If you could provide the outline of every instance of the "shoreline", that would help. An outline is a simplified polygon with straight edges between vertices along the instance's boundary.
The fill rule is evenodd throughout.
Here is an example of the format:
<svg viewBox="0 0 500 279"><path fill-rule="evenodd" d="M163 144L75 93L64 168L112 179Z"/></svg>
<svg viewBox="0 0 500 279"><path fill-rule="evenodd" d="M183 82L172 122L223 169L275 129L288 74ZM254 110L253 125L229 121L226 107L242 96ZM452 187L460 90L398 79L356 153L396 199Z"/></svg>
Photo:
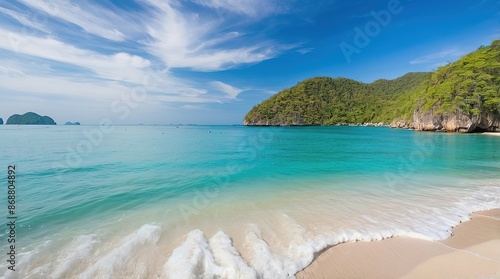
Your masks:
<svg viewBox="0 0 500 279"><path fill-rule="evenodd" d="M398 237L386 239L380 241L344 243L327 248L318 254L310 265L295 275L300 279L325 278L479 278L500 278L500 208L476 212L470 214L471 219L458 225L452 229L452 236L446 239L438 241L430 241L405 237Z"/></svg>
<svg viewBox="0 0 500 279"><path fill-rule="evenodd" d="M482 133L483 135L496 136L500 136L500 132L486 132Z"/></svg>

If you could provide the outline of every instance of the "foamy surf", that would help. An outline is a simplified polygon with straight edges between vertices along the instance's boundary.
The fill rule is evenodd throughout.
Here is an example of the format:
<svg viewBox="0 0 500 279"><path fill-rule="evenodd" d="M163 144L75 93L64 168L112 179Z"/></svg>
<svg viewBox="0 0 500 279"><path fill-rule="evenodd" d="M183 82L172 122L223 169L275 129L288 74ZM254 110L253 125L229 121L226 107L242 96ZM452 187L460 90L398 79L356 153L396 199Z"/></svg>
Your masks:
<svg viewBox="0 0 500 279"><path fill-rule="evenodd" d="M281 214L276 220L275 227L270 231L262 231L257 224L247 224L244 235L244 244L240 247L234 247L229 236L220 231L208 241L201 230L191 231L182 245L175 249L165 265L167 278L295 278L295 274L310 264L316 254L328 247L348 242L363 241L373 241L396 237L410 237L432 241L445 239L450 236L452 227L470 219L469 214L474 211L484 210L500 207L500 186L486 186L467 197L457 198L457 193L450 192L448 196L425 201L420 204L413 204L411 208L404 208L410 205L400 201L396 204L402 207L390 212L373 210L370 214L359 212L351 215L348 222L343 222L335 228L334 223L329 229L313 231L306 229L310 224L304 226L287 214ZM213 240L218 238L225 239L224 251L231 251L233 261L222 263L220 250L215 250L221 246L212 245ZM280 236L287 239L279 241ZM234 271L229 274L227 270ZM438 207L440 201L442 205Z"/></svg>
<svg viewBox="0 0 500 279"><path fill-rule="evenodd" d="M161 230L161 226L154 224L146 224L138 230L125 238L114 248L109 252L103 256L82 274L79 277L83 279L98 278L112 278L116 270L122 271L126 269L136 274L139 278L144 276L143 271L134 263L126 267L125 266L131 255L135 252L138 247L148 245L154 246L159 241ZM134 270L131 270L133 266Z"/></svg>
<svg viewBox="0 0 500 279"><path fill-rule="evenodd" d="M201 230L194 230L189 233L185 242L179 247L175 249L165 265L165 273L168 278L196 278L199 276L211 276L217 278L243 278L248 279L253 278L257 278L256 270L250 267L241 257L237 250L232 246L232 242L229 237L225 233L221 232L216 233L208 242Z"/></svg>
<svg viewBox="0 0 500 279"><path fill-rule="evenodd" d="M228 223L223 220L207 220L197 229L189 229L193 224L169 224L147 223L120 237L97 234L77 235L66 244L54 246L60 240L52 239L19 254L19 278L170 278L174 279L207 278L294 278L295 274L309 265L317 253L328 247L348 242L380 240L393 237L410 237L433 241L450 237L452 227L469 219L470 212L500 207L500 188L497 180L484 180L479 185L457 189L433 187L411 190L392 198L381 194L375 189L361 197L351 193L320 193L297 200L290 198L294 205L264 202L255 206L262 211L247 212ZM13 278L11 273L5 273L1 278ZM265 204L273 204L272 208L260 208ZM60 250L50 252L55 247ZM122 222L129 222L126 217Z"/></svg>
<svg viewBox="0 0 500 279"><path fill-rule="evenodd" d="M56 263L62 263L55 267L51 275L52 278L56 279L61 278L65 278L66 274L75 266L80 262L83 261L90 256L92 249L99 241L96 235L83 235L74 239L64 250L60 251Z"/></svg>

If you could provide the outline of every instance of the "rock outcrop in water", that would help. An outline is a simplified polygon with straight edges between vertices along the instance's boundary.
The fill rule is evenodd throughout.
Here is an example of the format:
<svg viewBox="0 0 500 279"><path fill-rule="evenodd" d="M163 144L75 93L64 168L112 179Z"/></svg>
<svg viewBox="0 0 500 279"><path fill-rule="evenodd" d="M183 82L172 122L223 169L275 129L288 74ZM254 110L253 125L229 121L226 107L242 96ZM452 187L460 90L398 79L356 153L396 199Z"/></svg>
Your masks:
<svg viewBox="0 0 500 279"><path fill-rule="evenodd" d="M67 122L63 125L80 125L80 122Z"/></svg>
<svg viewBox="0 0 500 279"><path fill-rule="evenodd" d="M28 112L22 115L16 114L15 114L9 117L7 120L6 124L11 125L56 125L56 122L50 117L46 116L42 116L38 114L32 112Z"/></svg>
<svg viewBox="0 0 500 279"><path fill-rule="evenodd" d="M454 62L439 68L435 73L411 73L395 80L379 80L369 84L341 78L315 78L306 80L291 88L284 90L253 108L244 118L244 124L259 126L326 125L377 123L389 124L394 128L405 128L426 131L469 132L500 131L500 39L488 46L484 46Z"/></svg>

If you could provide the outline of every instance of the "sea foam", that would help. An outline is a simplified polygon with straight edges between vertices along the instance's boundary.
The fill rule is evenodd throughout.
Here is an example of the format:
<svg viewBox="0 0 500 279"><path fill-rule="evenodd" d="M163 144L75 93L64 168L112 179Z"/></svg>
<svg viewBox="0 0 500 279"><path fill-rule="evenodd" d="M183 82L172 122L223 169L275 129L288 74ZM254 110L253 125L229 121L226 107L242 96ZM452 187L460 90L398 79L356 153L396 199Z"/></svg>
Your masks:
<svg viewBox="0 0 500 279"><path fill-rule="evenodd" d="M243 247L237 247L244 250L248 256L244 259L232 244L229 236L222 232L218 232L208 242L201 230L194 230L189 233L184 243L173 251L165 266L167 278L214 278L295 278L295 274L309 265L316 254L326 248L348 242L381 240L394 237L409 237L432 241L441 240L451 236L451 228L470 219L469 214L474 211L491 209L500 207L500 186L486 186L479 189L466 189L458 193L451 193L445 197L435 196L419 204L413 203L413 198L406 201L398 201L399 208L395 207L393 211L374 210L370 212L354 212L340 225L329 230L313 233L307 229L292 217L282 213L272 231L263 232L257 224L247 224ZM470 191L470 196L461 196ZM275 241L281 236L283 241Z"/></svg>
<svg viewBox="0 0 500 279"><path fill-rule="evenodd" d="M308 197L303 202L293 205L274 206L272 210L265 208L259 212L246 212L246 216L236 225L229 226L219 220L214 227L203 225L203 229L185 230L182 225L168 226L154 223L142 225L133 232L121 238L113 238L105 241L97 234L80 235L64 246L51 258L45 259L39 256L46 253L53 243L46 242L32 250L20 253L19 267L23 278L171 278L175 279L206 278L264 278L294 278L296 273L308 266L318 253L329 247L348 242L363 241L375 241L395 237L410 237L432 241L445 239L451 235L453 227L469 219L470 212L500 207L500 188L497 180L486 180L474 186L444 190L434 187L415 189L391 198L376 192L372 195L358 196L354 193L333 195L319 193L316 198ZM155 259L150 262L142 257L148 254ZM10 278L11 274L6 272L2 278ZM312 207L312 200L321 205Z"/></svg>
<svg viewBox="0 0 500 279"><path fill-rule="evenodd" d="M84 279L91 278L113 278L115 270L122 268L131 256L135 249L146 244L154 245L159 241L161 230L161 226L154 224L146 224L136 231L123 239L122 240L119 245L103 256L83 273L81 274L80 278Z"/></svg>

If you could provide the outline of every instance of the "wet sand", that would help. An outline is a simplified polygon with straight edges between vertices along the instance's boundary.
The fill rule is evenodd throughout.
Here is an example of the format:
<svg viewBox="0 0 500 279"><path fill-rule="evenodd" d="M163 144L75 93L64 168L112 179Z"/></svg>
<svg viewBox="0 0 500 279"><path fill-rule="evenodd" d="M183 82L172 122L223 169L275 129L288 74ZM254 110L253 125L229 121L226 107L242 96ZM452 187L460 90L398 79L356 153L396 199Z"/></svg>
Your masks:
<svg viewBox="0 0 500 279"><path fill-rule="evenodd" d="M380 241L345 243L331 247L318 254L312 264L297 274L297 278L500 278L500 208L471 214L471 220L463 223L453 229L453 236L441 241L429 241L404 237L393 238Z"/></svg>

